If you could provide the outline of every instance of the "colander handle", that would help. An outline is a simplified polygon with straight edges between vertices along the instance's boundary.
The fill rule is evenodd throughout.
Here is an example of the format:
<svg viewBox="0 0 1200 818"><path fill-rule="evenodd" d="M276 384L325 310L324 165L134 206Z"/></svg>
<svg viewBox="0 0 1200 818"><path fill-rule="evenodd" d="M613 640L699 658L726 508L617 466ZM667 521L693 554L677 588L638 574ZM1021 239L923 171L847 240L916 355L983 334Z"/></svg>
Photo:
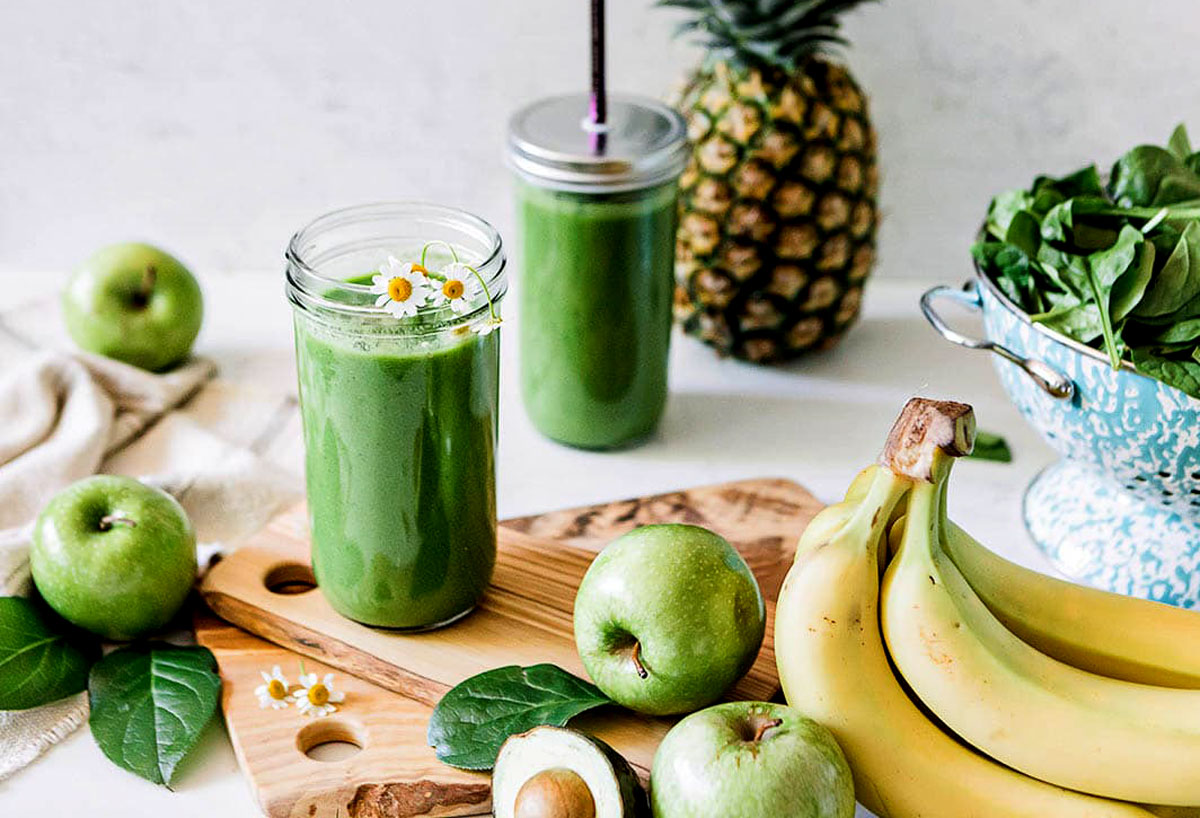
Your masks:
<svg viewBox="0 0 1200 818"><path fill-rule="evenodd" d="M953 300L973 310L980 310L982 306L980 294L973 282L959 289L944 285L935 286L921 295L920 304L922 312L929 323L947 341L969 349L990 351L1017 365L1046 393L1056 399L1069 399L1074 396L1075 386L1072 380L1053 367L1041 361L1024 357L1002 345L986 339L979 339L966 336L950 328L934 308L934 301L940 298Z"/></svg>

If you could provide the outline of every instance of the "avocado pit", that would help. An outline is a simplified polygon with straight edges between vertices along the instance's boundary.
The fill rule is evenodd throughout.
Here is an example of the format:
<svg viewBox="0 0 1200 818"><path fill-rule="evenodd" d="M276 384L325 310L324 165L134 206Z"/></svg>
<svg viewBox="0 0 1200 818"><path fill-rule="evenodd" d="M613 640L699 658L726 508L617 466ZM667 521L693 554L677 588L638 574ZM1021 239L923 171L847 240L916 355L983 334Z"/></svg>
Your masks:
<svg viewBox="0 0 1200 818"><path fill-rule="evenodd" d="M595 802L591 792L583 778L572 770L565 768L551 768L543 771L529 778L519 790L514 805L514 818L595 818Z"/></svg>

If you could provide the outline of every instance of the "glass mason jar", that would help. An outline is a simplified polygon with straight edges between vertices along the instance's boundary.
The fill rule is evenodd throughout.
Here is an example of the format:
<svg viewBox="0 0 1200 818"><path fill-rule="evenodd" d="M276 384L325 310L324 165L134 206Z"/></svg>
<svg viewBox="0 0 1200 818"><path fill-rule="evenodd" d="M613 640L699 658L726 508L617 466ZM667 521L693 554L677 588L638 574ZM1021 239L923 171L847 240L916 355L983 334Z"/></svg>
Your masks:
<svg viewBox="0 0 1200 818"><path fill-rule="evenodd" d="M590 97L580 94L542 99L515 113L509 127L509 159L517 177L517 211L521 245L520 327L521 379L524 404L533 424L548 438L586 449L609 449L634 444L654 432L666 403L668 351L671 333L678 178L687 159L685 124L680 114L652 100L618 95L609 99L609 120L601 133L585 122Z"/></svg>
<svg viewBox="0 0 1200 818"><path fill-rule="evenodd" d="M355 207L326 214L295 234L287 249L286 291L293 309L313 564L318 586L337 612L367 625L420 630L447 624L473 609L490 581L496 552L495 457L498 400L499 332L492 332L506 288L505 258L499 234L485 221L460 210L420 203L390 203ZM393 283L423 295L421 279L463 300L429 305L413 316L396 317L387 310L399 304ZM424 271L444 269L455 257L475 268L485 286L440 281ZM418 281L416 289L389 276L401 267Z"/></svg>

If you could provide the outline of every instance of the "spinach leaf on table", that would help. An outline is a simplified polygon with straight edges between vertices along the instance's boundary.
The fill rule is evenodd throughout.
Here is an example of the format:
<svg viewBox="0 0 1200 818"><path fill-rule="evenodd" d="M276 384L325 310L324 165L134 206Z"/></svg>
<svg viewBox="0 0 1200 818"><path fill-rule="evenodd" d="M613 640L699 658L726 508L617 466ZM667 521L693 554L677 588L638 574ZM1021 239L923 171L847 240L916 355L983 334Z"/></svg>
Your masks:
<svg viewBox="0 0 1200 818"><path fill-rule="evenodd" d="M73 628L39 601L15 597L0 597L0 710L22 710L42 705L82 691L86 688L89 668L99 653L98 644Z"/></svg>
<svg viewBox="0 0 1200 818"><path fill-rule="evenodd" d="M504 666L470 677L447 692L438 703L431 717L427 738L440 760L455 767L473 770L488 770L492 768L501 746L510 736L543 725L563 726L572 718L591 709L611 703L610 699L592 684L550 664L541 664L528 667Z"/></svg>
<svg viewBox="0 0 1200 818"><path fill-rule="evenodd" d="M93 736L103 753L117 765L157 784L169 785L179 763L194 747L202 730L216 712L221 684L213 654L204 647L180 647L163 643L152 643L122 648L106 656L92 668L89 684L90 715L89 723Z"/></svg>
<svg viewBox="0 0 1200 818"><path fill-rule="evenodd" d="M1007 442L1002 436L982 430L977 430L973 449L968 458L1005 463L1012 462L1012 452Z"/></svg>

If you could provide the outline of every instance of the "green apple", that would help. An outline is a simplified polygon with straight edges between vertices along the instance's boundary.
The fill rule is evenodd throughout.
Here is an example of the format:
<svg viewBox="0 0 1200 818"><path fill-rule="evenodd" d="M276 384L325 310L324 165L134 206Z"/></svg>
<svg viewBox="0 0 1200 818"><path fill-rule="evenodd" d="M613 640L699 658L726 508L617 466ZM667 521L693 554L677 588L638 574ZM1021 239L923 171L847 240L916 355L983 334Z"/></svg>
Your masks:
<svg viewBox="0 0 1200 818"><path fill-rule="evenodd" d="M787 705L760 702L734 702L717 705L684 718L663 739L654 758L651 777L651 797L654 818L853 818L855 811L854 785L849 765L830 731Z"/></svg>
<svg viewBox="0 0 1200 818"><path fill-rule="evenodd" d="M68 331L76 343L84 350L119 360L152 371L167 369L187 357L200 328L203 315L202 295L197 281L185 266L174 257L153 246L137 243L123 243L104 247L92 254L73 274L62 297L62 308Z"/></svg>
<svg viewBox="0 0 1200 818"><path fill-rule="evenodd" d="M65 619L78 626L109 639L126 640L152 633L167 624L184 603L196 576L195 534L185 511L171 495L130 478L111 475L98 475L76 482L52 497L35 522L30 558L34 582L46 602Z"/></svg>
<svg viewBox="0 0 1200 818"><path fill-rule="evenodd" d="M757 582L744 560L728 542L711 531L689 524L642 526L612 541L591 564L578 590L573 611L576 645L587 672L598 687L616 702L640 713L662 715L689 712L712 703L753 665L765 631L765 607Z"/></svg>

